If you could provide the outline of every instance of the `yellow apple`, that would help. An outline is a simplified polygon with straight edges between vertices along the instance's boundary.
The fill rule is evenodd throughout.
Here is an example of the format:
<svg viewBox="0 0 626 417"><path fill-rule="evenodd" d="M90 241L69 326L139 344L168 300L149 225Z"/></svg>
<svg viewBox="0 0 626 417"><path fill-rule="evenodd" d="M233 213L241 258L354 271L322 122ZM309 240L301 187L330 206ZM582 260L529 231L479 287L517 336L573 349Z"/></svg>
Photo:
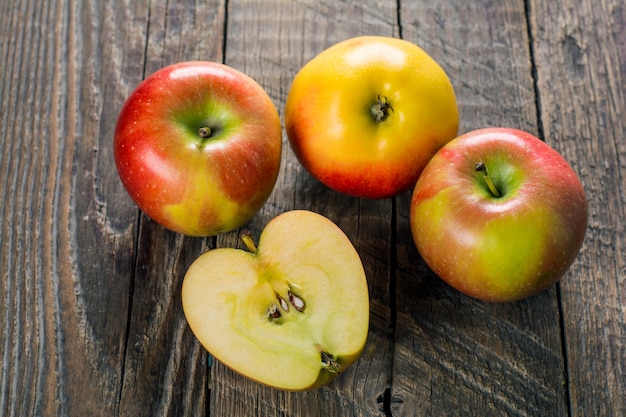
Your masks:
<svg viewBox="0 0 626 417"><path fill-rule="evenodd" d="M423 50L413 43L395 38L376 36L363 36L346 40L330 47L309 61L296 75L290 88L285 107L285 127L291 147L304 168L322 183L335 190L353 196L373 199L391 197L413 188L423 168L438 149L457 136L459 119L453 86L441 66Z"/></svg>

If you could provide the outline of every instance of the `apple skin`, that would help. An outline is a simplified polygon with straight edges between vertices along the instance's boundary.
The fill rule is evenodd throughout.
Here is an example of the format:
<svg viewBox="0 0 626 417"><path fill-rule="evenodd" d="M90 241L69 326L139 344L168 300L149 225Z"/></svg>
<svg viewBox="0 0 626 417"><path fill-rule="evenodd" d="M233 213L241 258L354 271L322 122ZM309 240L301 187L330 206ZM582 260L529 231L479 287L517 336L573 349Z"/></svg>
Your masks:
<svg viewBox="0 0 626 417"><path fill-rule="evenodd" d="M282 143L280 119L275 106L261 86L248 76L224 64L202 61L190 61L169 65L155 72L139 84L126 101L119 114L114 136L114 156L118 173L125 188L138 207L159 224L173 231L192 236L208 236L236 229L258 212L274 188L280 165ZM211 128L211 134L205 138L200 135L199 128Z"/></svg>
<svg viewBox="0 0 626 417"><path fill-rule="evenodd" d="M369 299L367 281L359 255L344 232L330 220L316 213L304 210L294 210L283 213L271 220L262 231L258 245L251 251L232 248L217 248L204 253L191 264L184 278L182 288L182 302L185 316L191 329L203 346L215 357L231 369L257 382L283 390L292 391L312 390L328 384L360 357L368 335L369 319ZM336 368L323 366L322 352L332 355ZM301 299L300 309L291 301L290 292ZM277 297L283 298L287 311L282 307ZM271 311L278 312L278 316L271 316Z"/></svg>
<svg viewBox="0 0 626 417"><path fill-rule="evenodd" d="M285 127L291 147L303 167L315 178L330 188L352 196L373 199L392 197L413 188L422 169L438 149L458 134L458 110L452 85L444 71L427 53L413 43L396 38L377 36L361 36L337 43L310 60L296 75L289 90L285 108ZM383 113L384 117L380 120L374 115Z"/></svg>
<svg viewBox="0 0 626 417"><path fill-rule="evenodd" d="M460 136L442 147L425 168L415 187L410 206L410 221L412 234L419 253L432 271L454 288L472 297L489 302L505 302L518 300L539 293L559 280L577 257L585 237L588 215L587 201L584 190L576 174L565 159L553 148L529 133L515 129L493 127L476 130ZM501 196L496 198L489 189L482 173L474 169L478 162L483 162Z"/></svg>

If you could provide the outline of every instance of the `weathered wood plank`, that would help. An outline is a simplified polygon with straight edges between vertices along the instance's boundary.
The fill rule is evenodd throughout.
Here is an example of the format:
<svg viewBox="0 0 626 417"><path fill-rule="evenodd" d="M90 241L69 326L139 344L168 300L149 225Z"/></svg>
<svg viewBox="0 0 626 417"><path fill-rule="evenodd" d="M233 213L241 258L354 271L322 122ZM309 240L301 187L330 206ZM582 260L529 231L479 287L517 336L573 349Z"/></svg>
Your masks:
<svg viewBox="0 0 626 417"><path fill-rule="evenodd" d="M24 0L0 2L0 216L0 414L50 416L265 416L538 415L610 416L626 414L626 287L624 244L626 134L624 81L626 69L626 7L619 0L434 2L414 1L389 2L257 0L86 1L58 2ZM451 75L460 103L462 132L492 124L518 127L539 134L563 153L581 176L590 200L590 227L582 253L561 284L529 300L505 305L484 304L464 297L438 280L419 259L408 228L409 192L394 200L367 201L336 194L316 182L300 166L286 142L278 185L267 204L248 226L256 236L270 219L287 210L302 208L317 211L339 224L355 244L365 262L372 302L371 330L364 354L354 367L327 388L307 393L284 393L250 382L210 359L188 329L180 305L180 285L187 267L200 253L215 246L239 246L237 231L212 239L193 239L170 233L140 214L115 175L111 143L117 114L125 98L144 76L169 63L191 59L222 60L254 77L266 88L281 113L293 75L309 58L337 41L361 34L400 35L429 51Z"/></svg>
<svg viewBox="0 0 626 417"><path fill-rule="evenodd" d="M626 293L626 181L624 175L626 171L626 6L622 0L604 1L530 1L531 21L545 140L565 155L581 178L588 196L590 212L588 232L582 252L562 285L563 320L572 416L611 416L626 415Z"/></svg>
<svg viewBox="0 0 626 417"><path fill-rule="evenodd" d="M121 382L129 296L130 276L126 273L133 260L136 209L130 204L115 201L121 191L113 172L110 141L114 117L110 103L119 101L127 92L126 87L141 68L145 30L146 12L133 2L106 5L99 2L2 2L2 105L0 179L3 204L0 210L1 250L0 273L2 277L0 335L3 365L0 371L0 415L114 415ZM119 52L123 50L128 52L124 60Z"/></svg>
<svg viewBox="0 0 626 417"><path fill-rule="evenodd" d="M167 231L142 214L140 224L135 267L126 272L133 275L132 300L127 338L123 384L118 412L120 416L192 416L205 415L208 404L208 355L188 328L182 309L180 289L185 272L196 257L213 246L214 239L189 238ZM151 2L146 5L149 16L146 26L145 63L142 69L146 76L167 65L187 60L209 60L221 63L225 20L225 4L224 0L206 1L181 0L164 2ZM120 194L117 198L129 198Z"/></svg>
<svg viewBox="0 0 626 417"><path fill-rule="evenodd" d="M419 257L410 233L408 208L410 199L409 194L398 201L398 238L397 315L392 400L394 415L411 416L452 415L567 415L567 402L564 386L558 306L555 287L531 299L509 304L489 304L470 299L447 286L430 271ZM528 41L524 1L490 1L470 2L460 1L442 2L402 2L401 26L403 37L420 45L441 63L455 86L461 119L460 133L487 126L510 126L538 134L531 56Z"/></svg>
<svg viewBox="0 0 626 417"><path fill-rule="evenodd" d="M213 367L211 381L211 415L246 416L254 415L273 416L292 415L321 416L338 415L363 416L384 415L383 402L391 367L388 335L390 315L389 304L389 241L391 230L391 201L363 201L338 194L322 186L303 170L290 149L285 136L282 164L276 189L261 212L248 225L256 237L270 219L284 211L299 208L315 211L332 219L348 234L363 258L369 283L372 310L370 332L364 357L328 387L309 393L284 393L250 383L216 362ZM366 1L356 2L299 1L284 0L271 3L256 1L229 1L228 26L225 62L254 77L270 94L282 114L285 101L291 81L300 67L315 55L335 42L361 34L397 35L395 4ZM237 246L236 233L218 239L218 246Z"/></svg>

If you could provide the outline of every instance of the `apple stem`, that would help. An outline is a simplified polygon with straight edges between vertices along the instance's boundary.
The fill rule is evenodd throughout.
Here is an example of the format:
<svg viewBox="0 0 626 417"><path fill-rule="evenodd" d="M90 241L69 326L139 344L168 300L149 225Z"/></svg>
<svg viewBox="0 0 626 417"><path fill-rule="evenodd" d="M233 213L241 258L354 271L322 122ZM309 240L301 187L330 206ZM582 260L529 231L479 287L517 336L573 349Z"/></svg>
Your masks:
<svg viewBox="0 0 626 417"><path fill-rule="evenodd" d="M205 139L210 137L212 133L211 129L208 127L202 127L198 129L198 134L201 138Z"/></svg>
<svg viewBox="0 0 626 417"><path fill-rule="evenodd" d="M390 102L387 97L382 97L378 94L376 102L370 107L370 112L374 118L377 123L385 121L390 115L390 111L393 112L393 108Z"/></svg>
<svg viewBox="0 0 626 417"><path fill-rule="evenodd" d="M481 161L475 165L475 170L482 173L486 184L489 190L493 196L497 198L501 197L501 193L496 187L489 173L485 164Z"/></svg>
<svg viewBox="0 0 626 417"><path fill-rule="evenodd" d="M256 254L257 252L257 248L255 244L250 231L246 229L244 229L240 234L240 238L243 242L248 250L253 253Z"/></svg>

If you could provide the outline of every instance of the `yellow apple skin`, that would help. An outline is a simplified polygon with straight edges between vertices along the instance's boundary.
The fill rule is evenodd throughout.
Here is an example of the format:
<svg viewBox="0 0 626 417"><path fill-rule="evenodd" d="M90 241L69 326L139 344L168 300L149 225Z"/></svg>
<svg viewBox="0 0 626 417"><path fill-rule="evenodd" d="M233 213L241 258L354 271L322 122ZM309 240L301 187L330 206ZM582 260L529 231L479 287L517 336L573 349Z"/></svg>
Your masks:
<svg viewBox="0 0 626 417"><path fill-rule="evenodd" d="M281 214L268 223L261 234L256 252L232 248L219 248L204 253L190 266L183 281L182 294L183 308L190 328L205 348L216 358L235 371L257 382L283 390L294 391L312 390L327 384L359 358L366 341L369 324L369 298L366 278L359 255L341 229L325 217L309 211L296 210ZM332 355L334 370L322 364L322 352ZM271 318L271 312L278 310L280 317ZM290 294L300 300L301 304L291 301ZM279 299L284 300L287 310L282 307ZM297 305L304 306L299 311Z"/></svg>
<svg viewBox="0 0 626 417"><path fill-rule="evenodd" d="M421 171L437 150L457 135L459 119L456 100L452 84L443 69L425 52L415 44L399 39L375 36L364 36L343 41L325 50L306 64L295 76L286 100L285 127L292 149L305 169L326 186L349 195L374 199L390 197L408 190L414 186ZM376 119L383 109L386 114L383 120Z"/></svg>

